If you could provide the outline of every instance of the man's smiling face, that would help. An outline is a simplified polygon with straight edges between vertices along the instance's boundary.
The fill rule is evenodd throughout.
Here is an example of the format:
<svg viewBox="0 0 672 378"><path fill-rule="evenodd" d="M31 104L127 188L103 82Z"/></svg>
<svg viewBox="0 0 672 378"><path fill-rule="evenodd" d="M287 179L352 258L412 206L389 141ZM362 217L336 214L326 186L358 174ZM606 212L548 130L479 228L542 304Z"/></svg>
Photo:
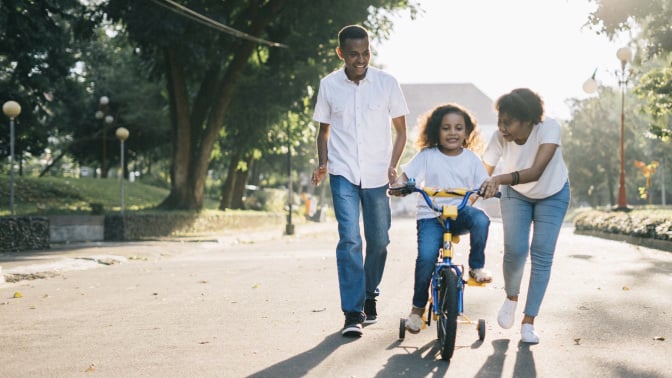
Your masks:
<svg viewBox="0 0 672 378"><path fill-rule="evenodd" d="M342 47L338 47L336 50L339 58L343 60L345 64L345 70L349 79L357 82L364 78L371 56L368 38L364 38L360 39L346 39Z"/></svg>

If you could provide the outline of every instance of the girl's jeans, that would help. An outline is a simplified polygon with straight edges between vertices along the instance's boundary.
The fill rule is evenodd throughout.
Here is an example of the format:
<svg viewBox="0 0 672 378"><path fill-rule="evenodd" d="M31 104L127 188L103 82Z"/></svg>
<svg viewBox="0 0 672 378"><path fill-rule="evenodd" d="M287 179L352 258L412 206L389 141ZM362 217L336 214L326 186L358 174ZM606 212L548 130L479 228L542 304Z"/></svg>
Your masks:
<svg viewBox="0 0 672 378"><path fill-rule="evenodd" d="M428 292L432 274L438 258L438 251L442 246L444 229L439 220L435 218L417 219L417 232L418 254L415 267L415 276L414 293L412 303L414 307L424 308L429 298ZM483 268L485 263L485 247L487 241L490 221L487 215L483 210L470 206L466 206L459 212L456 220L451 222L451 232L456 235L470 234L469 267L473 269Z"/></svg>
<svg viewBox="0 0 672 378"><path fill-rule="evenodd" d="M543 199L532 199L522 195L509 186L501 186L502 194L500 203L504 233L504 245L503 268L506 296L515 296L519 294L524 267L529 252L531 259L531 271L524 314L531 316L537 316L549 281L553 257L559 233L568 207L570 197L569 182L558 193ZM533 224L532 238L530 244L530 228Z"/></svg>
<svg viewBox="0 0 672 378"><path fill-rule="evenodd" d="M390 200L387 194L388 185L377 188L363 189L358 185L354 185L342 176L330 175L330 181L335 215L338 223L339 240L336 250L337 265L342 312L347 313L362 313L365 299L374 299L379 293L378 286L381 282L387 255L387 247L389 243L389 231L391 220ZM363 246L360 230L360 206L361 204L365 241L366 239L366 254L363 258Z"/></svg>

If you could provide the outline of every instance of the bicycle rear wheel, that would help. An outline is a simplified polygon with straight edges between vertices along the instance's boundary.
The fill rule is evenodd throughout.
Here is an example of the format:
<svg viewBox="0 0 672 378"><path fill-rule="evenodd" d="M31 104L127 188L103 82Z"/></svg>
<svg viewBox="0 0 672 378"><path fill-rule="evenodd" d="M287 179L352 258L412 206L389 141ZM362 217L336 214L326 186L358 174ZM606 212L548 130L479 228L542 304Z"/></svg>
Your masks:
<svg viewBox="0 0 672 378"><path fill-rule="evenodd" d="M440 271L438 294L439 312L437 323L437 332L441 350L442 359L446 360L450 360L453 354L455 345L457 327L458 307L458 300L459 280L455 271L449 268L445 268Z"/></svg>

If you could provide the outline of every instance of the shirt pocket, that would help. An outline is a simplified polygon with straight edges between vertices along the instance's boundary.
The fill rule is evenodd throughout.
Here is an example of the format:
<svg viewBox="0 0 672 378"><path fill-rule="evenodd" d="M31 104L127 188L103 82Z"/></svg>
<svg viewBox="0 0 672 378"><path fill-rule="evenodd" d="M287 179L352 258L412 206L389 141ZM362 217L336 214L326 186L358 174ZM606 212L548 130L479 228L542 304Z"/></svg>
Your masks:
<svg viewBox="0 0 672 378"><path fill-rule="evenodd" d="M384 109L384 103L379 101L372 101L374 102L370 102L368 106L369 111L374 112L382 112Z"/></svg>
<svg viewBox="0 0 672 378"><path fill-rule="evenodd" d="M331 110L331 116L332 120L338 120L342 121L344 117L345 109L345 103L342 101L335 101L332 103Z"/></svg>

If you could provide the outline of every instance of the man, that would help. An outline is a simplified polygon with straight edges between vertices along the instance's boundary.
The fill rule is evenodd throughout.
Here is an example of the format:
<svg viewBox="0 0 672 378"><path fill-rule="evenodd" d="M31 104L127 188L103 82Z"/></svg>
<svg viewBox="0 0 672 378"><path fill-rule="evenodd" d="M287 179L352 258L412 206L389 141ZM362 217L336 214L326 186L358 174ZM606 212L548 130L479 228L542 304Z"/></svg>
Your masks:
<svg viewBox="0 0 672 378"><path fill-rule="evenodd" d="M406 143L406 129L405 116L408 110L403 94L396 79L390 75L368 65L371 57L368 32L362 26L350 25L341 29L338 35L340 45L335 49L338 56L344 63L344 68L329 74L321 80L313 118L320 125L317 137L318 166L313 173L312 183L317 186L328 172L335 214L338 223L339 239L336 251L341 307L345 315L345 324L342 330L343 336L354 337L362 336L362 325L377 322L376 302L386 260L391 218L390 203L386 192L389 184L395 182L397 175L396 168ZM363 256L363 245L359 226L361 205L367 254ZM395 136L393 145L390 118L395 131Z"/></svg>

